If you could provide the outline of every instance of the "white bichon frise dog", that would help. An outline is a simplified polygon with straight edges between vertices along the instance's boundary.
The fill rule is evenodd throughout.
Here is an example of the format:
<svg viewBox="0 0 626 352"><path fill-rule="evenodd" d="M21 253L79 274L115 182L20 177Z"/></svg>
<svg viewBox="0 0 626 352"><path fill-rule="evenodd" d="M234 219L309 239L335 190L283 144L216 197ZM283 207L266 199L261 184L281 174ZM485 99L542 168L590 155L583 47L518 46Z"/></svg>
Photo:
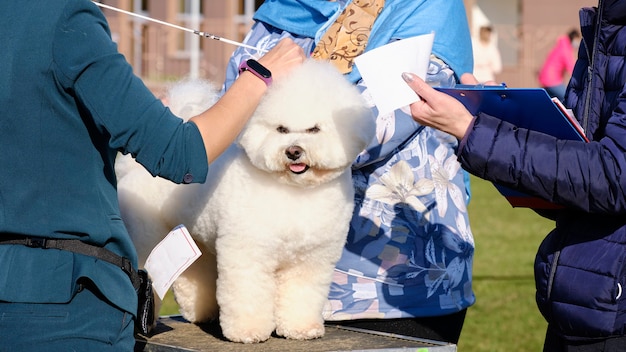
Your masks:
<svg viewBox="0 0 626 352"><path fill-rule="evenodd" d="M354 206L350 165L375 135L374 117L355 87L351 84L329 63L309 60L283 80L273 84L234 145L210 165L207 181L204 185L185 185L166 190L166 199L150 204L153 208L147 212L136 208L141 205L129 199L143 187L155 195L158 191L133 180L129 172L120 181L120 194L130 183L140 188L120 197L124 219L138 247L149 245L147 249L137 248L141 256L146 254L171 229L180 223L185 224L203 252L202 256L178 278L173 287L182 315L191 322L207 321L218 317L224 336L232 341L248 343L264 341L275 331L277 335L293 339L310 339L324 336L322 311L327 299L334 267L342 252ZM163 232L151 232L164 225Z"/></svg>

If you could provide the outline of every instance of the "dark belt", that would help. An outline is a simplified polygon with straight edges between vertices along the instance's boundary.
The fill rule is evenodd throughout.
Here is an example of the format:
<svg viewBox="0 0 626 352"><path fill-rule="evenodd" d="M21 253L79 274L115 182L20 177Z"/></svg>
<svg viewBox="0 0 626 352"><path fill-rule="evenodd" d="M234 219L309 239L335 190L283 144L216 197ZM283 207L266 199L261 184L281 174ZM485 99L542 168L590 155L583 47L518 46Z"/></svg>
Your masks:
<svg viewBox="0 0 626 352"><path fill-rule="evenodd" d="M132 265L129 259L118 255L107 249L93 245L88 244L79 240L73 239L54 239L38 237L12 236L7 237L0 235L0 245L22 245L33 248L50 249L56 249L68 251L79 254L90 256L110 263L117 266L128 275L135 289L139 288L140 282L139 275Z"/></svg>

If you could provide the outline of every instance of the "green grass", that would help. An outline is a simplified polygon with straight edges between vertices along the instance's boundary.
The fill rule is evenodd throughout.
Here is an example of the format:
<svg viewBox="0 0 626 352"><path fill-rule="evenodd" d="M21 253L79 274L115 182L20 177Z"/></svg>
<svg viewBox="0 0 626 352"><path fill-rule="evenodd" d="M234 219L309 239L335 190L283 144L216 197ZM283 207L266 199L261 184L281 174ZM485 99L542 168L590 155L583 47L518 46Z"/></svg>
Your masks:
<svg viewBox="0 0 626 352"><path fill-rule="evenodd" d="M552 222L544 219L527 209L512 208L490 183L473 177L471 182L472 186L472 198L469 209L471 225L476 244L474 264L474 288L477 299L476 304L469 309L458 348L460 352L542 351L546 324L539 313L534 302L535 292L533 274L533 264L535 252L542 239L553 226ZM178 307L169 292L165 299L160 314L165 315L178 314Z"/></svg>
<svg viewBox="0 0 626 352"><path fill-rule="evenodd" d="M175 301L171 290L169 290L166 295L162 303L159 314L161 316L174 315L179 314L179 307L177 303Z"/></svg>
<svg viewBox="0 0 626 352"><path fill-rule="evenodd" d="M528 209L512 208L491 183L473 177L471 181L472 189L472 198L469 208L470 219L476 245L473 276L473 281L477 302L469 309L458 347L459 351L467 352L480 351L541 351L546 328L546 324L535 305L535 290L533 274L533 264L536 250L544 236L553 228L553 222L545 219Z"/></svg>

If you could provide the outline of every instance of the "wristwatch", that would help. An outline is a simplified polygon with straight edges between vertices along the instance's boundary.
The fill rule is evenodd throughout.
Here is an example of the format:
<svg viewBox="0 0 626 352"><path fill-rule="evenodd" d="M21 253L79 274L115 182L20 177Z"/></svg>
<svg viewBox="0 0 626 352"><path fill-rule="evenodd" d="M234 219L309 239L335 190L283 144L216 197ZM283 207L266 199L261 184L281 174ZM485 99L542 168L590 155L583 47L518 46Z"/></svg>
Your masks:
<svg viewBox="0 0 626 352"><path fill-rule="evenodd" d="M242 62L239 67L239 72L240 74L245 71L248 71L256 76L262 80L268 87L272 82L271 72L257 61L253 59L249 59Z"/></svg>

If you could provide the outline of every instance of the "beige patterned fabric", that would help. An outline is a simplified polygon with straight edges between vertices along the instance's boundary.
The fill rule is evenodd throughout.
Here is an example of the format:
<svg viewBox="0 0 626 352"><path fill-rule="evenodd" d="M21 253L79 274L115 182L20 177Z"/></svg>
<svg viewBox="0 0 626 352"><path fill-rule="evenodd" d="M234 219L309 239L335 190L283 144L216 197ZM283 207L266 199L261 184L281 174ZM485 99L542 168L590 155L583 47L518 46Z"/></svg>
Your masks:
<svg viewBox="0 0 626 352"><path fill-rule="evenodd" d="M368 41L370 31L378 14L382 11L385 0L354 0L347 6L334 23L330 26L317 45L311 56L312 58L322 60L327 59L337 67L343 74L351 72L354 58L363 53Z"/></svg>

